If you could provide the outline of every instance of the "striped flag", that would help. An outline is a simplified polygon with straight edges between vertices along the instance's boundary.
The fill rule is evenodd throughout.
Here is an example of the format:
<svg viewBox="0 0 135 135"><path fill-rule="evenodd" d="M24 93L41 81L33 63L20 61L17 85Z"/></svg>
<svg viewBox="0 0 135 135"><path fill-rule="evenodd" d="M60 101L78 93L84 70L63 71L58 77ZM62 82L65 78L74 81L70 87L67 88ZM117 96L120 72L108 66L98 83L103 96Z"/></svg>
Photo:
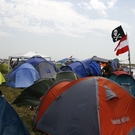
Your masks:
<svg viewBox="0 0 135 135"><path fill-rule="evenodd" d="M127 38L127 35L126 35L122 37L114 51L116 51L116 55L118 56L118 55L126 52L130 50L129 49Z"/></svg>

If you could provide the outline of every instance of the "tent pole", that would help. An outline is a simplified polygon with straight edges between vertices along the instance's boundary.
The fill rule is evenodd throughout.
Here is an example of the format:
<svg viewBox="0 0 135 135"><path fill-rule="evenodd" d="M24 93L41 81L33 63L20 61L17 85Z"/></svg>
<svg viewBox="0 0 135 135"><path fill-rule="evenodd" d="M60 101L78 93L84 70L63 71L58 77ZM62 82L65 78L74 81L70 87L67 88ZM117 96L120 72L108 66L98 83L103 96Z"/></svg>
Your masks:
<svg viewBox="0 0 135 135"><path fill-rule="evenodd" d="M131 74L131 64L130 55L130 51L128 51L128 57L130 70L130 76Z"/></svg>
<svg viewBox="0 0 135 135"><path fill-rule="evenodd" d="M10 64L12 60L13 59L9 57L8 60L8 73L9 71Z"/></svg>

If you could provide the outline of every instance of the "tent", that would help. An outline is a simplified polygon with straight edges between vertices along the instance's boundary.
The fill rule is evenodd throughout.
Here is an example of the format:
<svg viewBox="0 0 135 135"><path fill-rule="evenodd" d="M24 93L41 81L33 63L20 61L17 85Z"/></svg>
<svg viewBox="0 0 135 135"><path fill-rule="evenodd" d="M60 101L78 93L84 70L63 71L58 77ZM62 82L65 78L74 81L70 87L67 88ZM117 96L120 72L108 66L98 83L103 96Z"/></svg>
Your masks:
<svg viewBox="0 0 135 135"><path fill-rule="evenodd" d="M91 59L89 59L82 61L78 61L67 66L63 66L60 68L62 72L63 71L72 71L82 78L85 77L90 76L91 72L90 74L90 69L89 68ZM99 73L97 74L101 75L101 69L99 69ZM98 65L98 63L94 63L97 65Z"/></svg>
<svg viewBox="0 0 135 135"><path fill-rule="evenodd" d="M28 63L25 63L23 64L12 73L11 72L10 77L7 83L7 86L18 88L24 88L28 87L33 84L36 80L41 79L41 77L36 70L32 65Z"/></svg>
<svg viewBox="0 0 135 135"><path fill-rule="evenodd" d="M30 133L26 126L20 117L14 109L5 99L0 96L0 135L30 135Z"/></svg>
<svg viewBox="0 0 135 135"><path fill-rule="evenodd" d="M121 86L114 82L108 79L101 77L88 77L84 78L81 78L71 82L61 82L56 84L45 93L36 112L35 112L33 121L34 123L34 128L49 134L54 135L65 135L69 134L76 135L113 135L111 134L120 135L126 135L135 134L135 106L135 99L125 90Z"/></svg>
<svg viewBox="0 0 135 135"><path fill-rule="evenodd" d="M79 76L72 71L61 71L59 72L53 77L56 83L57 82L61 80L67 79L72 80L76 80L80 78Z"/></svg>
<svg viewBox="0 0 135 135"><path fill-rule="evenodd" d="M54 84L54 80L49 78L45 78L41 79L37 81L33 84L22 91L20 95L11 103L14 104L21 106L26 105L34 106L38 106L40 102L40 99L48 89L48 88Z"/></svg>
<svg viewBox="0 0 135 135"><path fill-rule="evenodd" d="M58 68L56 63L51 61L48 61L53 67L57 73L58 72L60 71L60 68ZM59 62L59 64L60 64L60 63Z"/></svg>
<svg viewBox="0 0 135 135"><path fill-rule="evenodd" d="M10 77L11 72L12 73L19 67L23 64L27 62L25 60L21 60L23 61L20 61L16 67L12 68L12 70L11 70L6 74L4 76L5 80L8 81Z"/></svg>
<svg viewBox="0 0 135 135"><path fill-rule="evenodd" d="M64 65L62 63L54 62L56 69L57 67L60 72L60 68Z"/></svg>
<svg viewBox="0 0 135 135"><path fill-rule="evenodd" d="M9 66L12 59L18 59L18 60L21 59L21 60L28 59L34 56L40 56L48 60L51 60L51 57L50 56L42 55L43 54L37 53L37 52L32 52L32 51L29 51L24 53L19 53L19 54L12 55L8 57L8 69L9 69ZM8 71L9 71L9 70Z"/></svg>
<svg viewBox="0 0 135 135"><path fill-rule="evenodd" d="M6 82L5 78L4 77L0 71L0 85L4 83L5 82Z"/></svg>
<svg viewBox="0 0 135 135"><path fill-rule="evenodd" d="M126 72L124 71L117 71L113 72L111 76L108 78L116 82L124 87L127 87L127 92L128 90L131 94L132 95L135 97L135 81L133 77Z"/></svg>
<svg viewBox="0 0 135 135"><path fill-rule="evenodd" d="M7 72L12 70L12 68L13 67L9 66L9 71L8 69L8 64L4 62L0 64L0 71L2 74L6 74L9 73Z"/></svg>
<svg viewBox="0 0 135 135"><path fill-rule="evenodd" d="M45 59L41 57L37 56L35 58L35 56L25 61L28 63L29 63L35 67L35 68L38 72L42 78L52 78L55 74L56 76L56 72L53 66L50 62Z"/></svg>
<svg viewBox="0 0 135 135"><path fill-rule="evenodd" d="M62 66L60 69L63 71L72 71L74 72L82 78L84 77L93 76L102 76L101 69L101 67L100 62L105 63L109 62L108 61L108 59L105 59L94 56L94 57L81 61L77 61L67 66ZM113 60L110 61L112 61L112 65L114 64ZM115 68L114 65L113 68Z"/></svg>
<svg viewBox="0 0 135 135"><path fill-rule="evenodd" d="M5 75L4 76L7 81L8 81L9 78L11 73L14 71L23 64L25 63L29 63L35 67L35 68L38 72L42 78L52 78L56 73L55 68L54 66L56 65L51 65L53 64L49 62L51 61L48 61L45 59L39 56L32 56L34 57L29 58L31 59L25 60L20 61L16 67Z"/></svg>
<svg viewBox="0 0 135 135"><path fill-rule="evenodd" d="M27 88L23 90L19 96L12 102L12 104L21 105L27 105L34 106L38 106L40 102L40 99L44 94L54 83L64 80L71 80L71 81L79 79L80 77L73 72L71 71L62 71L64 72L60 72L56 74L53 78L44 78L37 81L33 84Z"/></svg>

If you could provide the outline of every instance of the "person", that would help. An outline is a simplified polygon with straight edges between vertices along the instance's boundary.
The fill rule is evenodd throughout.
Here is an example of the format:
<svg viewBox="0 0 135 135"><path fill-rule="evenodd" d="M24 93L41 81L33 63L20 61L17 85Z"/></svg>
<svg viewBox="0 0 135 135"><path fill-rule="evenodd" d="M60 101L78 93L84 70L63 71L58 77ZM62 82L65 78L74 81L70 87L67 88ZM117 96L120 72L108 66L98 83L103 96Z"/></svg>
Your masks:
<svg viewBox="0 0 135 135"><path fill-rule="evenodd" d="M104 76L108 78L112 73L113 71L112 65L111 67L112 62L109 60L107 65L103 67L101 71L102 71L103 75Z"/></svg>
<svg viewBox="0 0 135 135"><path fill-rule="evenodd" d="M121 67L119 61L117 64L117 68L116 66L115 71L123 71L125 70Z"/></svg>

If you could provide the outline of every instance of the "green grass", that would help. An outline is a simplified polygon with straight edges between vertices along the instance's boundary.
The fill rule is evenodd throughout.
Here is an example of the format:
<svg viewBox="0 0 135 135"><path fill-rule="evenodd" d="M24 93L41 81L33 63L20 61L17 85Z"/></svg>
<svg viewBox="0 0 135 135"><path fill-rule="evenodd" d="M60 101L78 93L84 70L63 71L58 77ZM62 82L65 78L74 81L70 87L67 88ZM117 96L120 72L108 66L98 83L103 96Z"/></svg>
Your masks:
<svg viewBox="0 0 135 135"><path fill-rule="evenodd" d="M16 97L25 89L21 89L9 87L6 86L6 83L4 83L4 84L0 86L0 88L2 91L2 95L6 96L4 97L8 102L16 111L23 121L27 127L31 135L44 135L46 134L41 132L37 130L34 130L33 132L33 117L36 110L37 109L31 110L33 111L29 110L29 107L31 106L20 106L20 107L15 105L11 105L12 101L16 99Z"/></svg>

